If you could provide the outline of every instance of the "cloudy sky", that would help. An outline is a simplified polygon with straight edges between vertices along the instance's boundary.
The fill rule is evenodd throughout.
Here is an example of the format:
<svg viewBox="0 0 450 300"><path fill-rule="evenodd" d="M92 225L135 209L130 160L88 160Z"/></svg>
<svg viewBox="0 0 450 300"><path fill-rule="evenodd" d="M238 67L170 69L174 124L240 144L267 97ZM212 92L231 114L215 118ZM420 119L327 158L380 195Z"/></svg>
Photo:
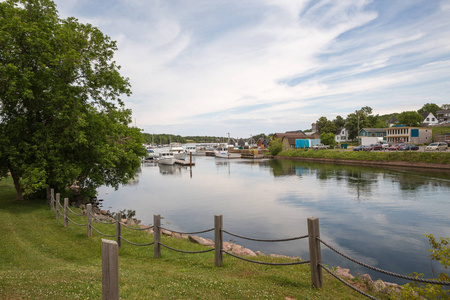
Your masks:
<svg viewBox="0 0 450 300"><path fill-rule="evenodd" d="M345 116L364 106L371 106L375 115L418 109L428 102L439 104L450 103L450 0L390 0L382 1L354 0L250 0L55 0L61 17L74 16L84 23L91 23L118 42L117 61L122 67L122 75L130 78L133 94L126 101L126 106L132 109L134 123L148 133L169 133L183 135L204 135L225 136L229 132L232 137L248 137L252 134L282 132L290 130L308 129L321 115L333 120L337 115Z"/></svg>

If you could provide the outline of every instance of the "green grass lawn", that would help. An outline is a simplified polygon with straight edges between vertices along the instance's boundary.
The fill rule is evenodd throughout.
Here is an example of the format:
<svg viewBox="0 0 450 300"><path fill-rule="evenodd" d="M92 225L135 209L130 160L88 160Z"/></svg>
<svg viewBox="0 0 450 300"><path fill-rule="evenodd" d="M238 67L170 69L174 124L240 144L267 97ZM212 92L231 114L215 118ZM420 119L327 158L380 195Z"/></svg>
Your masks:
<svg viewBox="0 0 450 300"><path fill-rule="evenodd" d="M64 228L63 219L55 219L55 214L41 201L14 201L15 193L10 179L3 179L0 183L0 218L1 222L0 239L0 299L100 299L102 287L101 260L101 236L95 232L91 238L86 237L86 227L76 226L69 222L69 226ZM312 288L310 276L309 265L283 266L269 266L247 263L225 255L223 267L219 268L214 266L214 253L194 254L184 254L162 248L162 258L153 259L153 247L137 247L123 242L119 255L120 299L364 299L364 297L345 286L327 274L324 274L324 287L320 290ZM172 247L189 251L205 250L205 247L180 239L162 237L162 242ZM152 241L153 236L145 232L122 228L124 237L137 243L147 243ZM95 227L106 234L114 234L114 225L95 223ZM264 257L258 257L261 261L282 262L287 260ZM71 218L77 223L85 223L85 218L72 215Z"/></svg>
<svg viewBox="0 0 450 300"><path fill-rule="evenodd" d="M431 163L444 164L450 164L450 151L442 152L428 152L406 151L361 151L357 151L327 150L314 150L293 149L289 150L285 150L279 153L279 156L292 157L317 158L324 158L335 159L350 160L371 161L394 162Z"/></svg>

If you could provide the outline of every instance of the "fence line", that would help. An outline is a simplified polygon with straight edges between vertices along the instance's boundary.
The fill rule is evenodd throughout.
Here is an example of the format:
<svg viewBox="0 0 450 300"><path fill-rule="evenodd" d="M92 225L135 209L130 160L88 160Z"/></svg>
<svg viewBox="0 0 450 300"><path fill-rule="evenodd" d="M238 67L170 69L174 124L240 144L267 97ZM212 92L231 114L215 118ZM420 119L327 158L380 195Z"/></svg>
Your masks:
<svg viewBox="0 0 450 300"><path fill-rule="evenodd" d="M222 215L214 215L214 228L201 231L191 232L183 232L175 231L161 227L161 215L154 215L154 225L146 227L138 228L129 226L121 222L121 213L116 213L116 219L112 222L105 222L95 217L92 213L92 205L88 203L86 214L78 214L69 209L68 204L68 198L64 198L64 205L60 205L60 195L58 192L55 199L52 188L50 199L50 206L51 210L56 212L56 217L58 220L60 213L60 208L64 208L64 227L68 226L69 221L78 226L87 226L87 237L92 236L91 228L102 236L111 237L115 237L118 248L120 248L122 240L130 244L137 246L154 246L154 258L159 258L161 255L161 246L173 251L190 254L215 252L215 265L221 268L223 260L223 253L247 262L266 265L283 266L293 265L310 264L312 286L316 288L321 288L323 283L322 277L322 269L329 273L334 277L349 287L361 294L371 299L377 299L353 286L335 274L322 264L321 251L321 244L345 258L353 262L372 270L395 277L412 281L448 286L450 286L450 282L446 281L431 280L402 275L371 266L362 262L356 260L334 248L320 238L319 219L315 218L307 218L308 234L297 237L281 239L259 239L243 236L223 230L223 219ZM231 253L223 249L223 233L236 237L252 241L267 242L284 242L304 239L309 238L309 246L310 260L297 262L285 263L271 263L247 259ZM173 248L161 243L161 230L165 230L180 234L193 234L204 233L214 231L214 247L210 249L199 251L187 251ZM154 241L146 244L141 244L130 241L123 237L121 231L122 226L134 230L148 230L153 228L154 232L153 237ZM109 235L101 232L92 225L92 218L105 224L116 224L115 235ZM86 216L87 224L80 224L75 222L69 218L69 212L78 216Z"/></svg>
<svg viewBox="0 0 450 300"><path fill-rule="evenodd" d="M378 299L364 292L350 284L335 274L329 269L322 264L319 264L321 268L322 268L327 271L330 275L337 279L344 284L355 291L367 297L368 298L375 300L379 300Z"/></svg>
<svg viewBox="0 0 450 300"><path fill-rule="evenodd" d="M426 283L437 284L441 285L450 286L450 282L434 280L430 280L426 279L403 275L384 270L364 263L352 258L351 257L344 254L320 239L321 238L317 238L320 242L336 253L349 260L367 268L384 274L399 278L408 280L421 282Z"/></svg>
<svg viewBox="0 0 450 300"><path fill-rule="evenodd" d="M247 237L239 235L229 232L225 230L222 230L223 233L226 233L232 236L244 239L253 241L266 242L281 242L297 240L301 239L308 238L308 235L304 235L304 236L289 238L283 239L259 239Z"/></svg>
<svg viewBox="0 0 450 300"><path fill-rule="evenodd" d="M239 259L245 261L258 264L269 265L285 266L288 265L297 265L309 263L311 262L309 261L294 262L290 263L270 263L266 262L258 261L247 259L246 258L235 255L227 251L223 250L222 251L223 253L227 253L226 254Z"/></svg>

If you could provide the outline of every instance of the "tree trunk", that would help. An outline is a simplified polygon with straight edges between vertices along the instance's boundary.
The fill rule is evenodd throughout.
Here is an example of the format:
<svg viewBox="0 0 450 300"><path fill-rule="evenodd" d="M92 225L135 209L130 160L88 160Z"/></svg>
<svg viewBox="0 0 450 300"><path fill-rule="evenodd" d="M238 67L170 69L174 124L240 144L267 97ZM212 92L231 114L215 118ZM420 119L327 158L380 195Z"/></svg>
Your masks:
<svg viewBox="0 0 450 300"><path fill-rule="evenodd" d="M20 185L20 181L19 183L20 178L14 171L10 163L8 163L8 167L10 171L10 173L13 179L14 184L16 191L16 200L21 201L19 200L24 200L23 195L23 189Z"/></svg>

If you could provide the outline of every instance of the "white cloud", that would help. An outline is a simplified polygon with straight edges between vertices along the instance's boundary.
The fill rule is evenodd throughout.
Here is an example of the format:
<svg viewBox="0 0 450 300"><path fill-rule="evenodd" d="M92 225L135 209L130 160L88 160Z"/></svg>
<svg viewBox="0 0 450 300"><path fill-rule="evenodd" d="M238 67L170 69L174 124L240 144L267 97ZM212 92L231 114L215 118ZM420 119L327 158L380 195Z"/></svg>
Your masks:
<svg viewBox="0 0 450 300"><path fill-rule="evenodd" d="M382 1L351 0L339 1L277 1L273 0L237 2L221 1L153 1L133 0L114 1L105 9L90 1L67 1L57 0L57 4L63 16L73 15L83 22L90 22L117 41L119 49L116 55L124 76L130 77L134 93L127 103L133 110L138 125L148 132L164 132L185 135L222 135L231 126L237 135L246 136L248 131L265 133L295 129L306 129L320 116L345 115L365 105L371 106L376 114L421 108L427 92L439 105L447 101L444 97L449 88L448 61L450 46L447 41L450 31L447 2L434 6L429 3L413 2L395 5Z"/></svg>

